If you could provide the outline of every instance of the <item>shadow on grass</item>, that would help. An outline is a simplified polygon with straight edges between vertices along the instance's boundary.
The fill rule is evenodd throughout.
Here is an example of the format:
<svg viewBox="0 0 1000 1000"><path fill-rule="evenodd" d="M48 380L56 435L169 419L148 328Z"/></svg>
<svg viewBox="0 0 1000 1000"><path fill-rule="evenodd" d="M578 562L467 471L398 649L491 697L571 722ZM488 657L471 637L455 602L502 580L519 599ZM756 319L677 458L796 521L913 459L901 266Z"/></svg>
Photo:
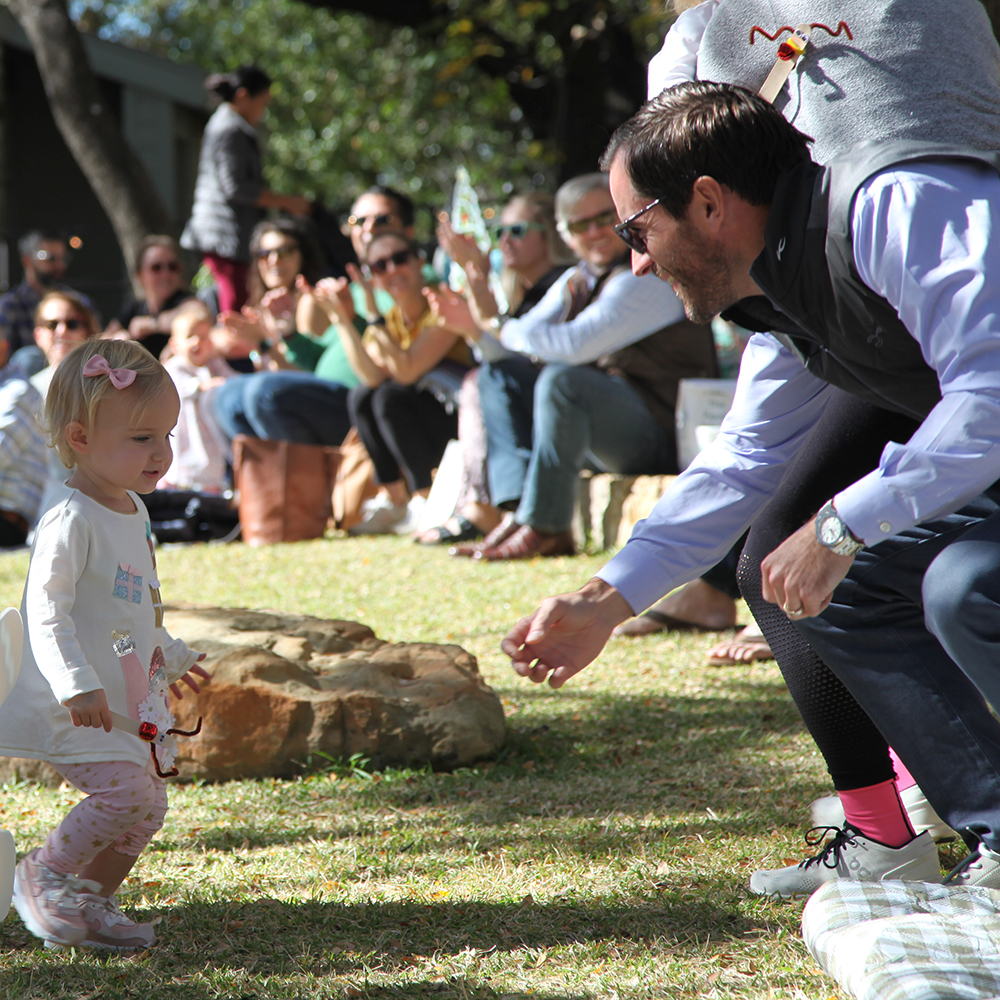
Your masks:
<svg viewBox="0 0 1000 1000"><path fill-rule="evenodd" d="M258 973L265 968L272 974L345 975L365 969L393 975L432 959L441 968L449 957L483 958L488 955L584 946L635 948L651 955L702 954L706 943L740 940L769 925L739 911L746 899L722 885L710 903L686 888L613 904L449 902L428 905L406 902L375 902L351 905L310 901L293 903L264 898L253 902L208 903L194 902L172 908L157 930L162 945L149 953L149 963L164 963L174 979L203 970L207 960L215 970L242 969ZM32 951L42 946L17 920L0 925L0 947L6 953ZM131 915L148 919L150 914L140 911Z"/></svg>

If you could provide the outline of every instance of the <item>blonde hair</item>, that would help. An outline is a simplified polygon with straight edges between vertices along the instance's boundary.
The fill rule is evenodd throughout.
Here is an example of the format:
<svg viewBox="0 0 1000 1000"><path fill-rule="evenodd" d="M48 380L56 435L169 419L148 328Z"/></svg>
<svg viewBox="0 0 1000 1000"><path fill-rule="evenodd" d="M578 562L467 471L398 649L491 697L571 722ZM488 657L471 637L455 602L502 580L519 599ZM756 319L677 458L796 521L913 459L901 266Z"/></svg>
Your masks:
<svg viewBox="0 0 1000 1000"><path fill-rule="evenodd" d="M55 370L45 400L43 428L48 434L50 446L54 448L66 468L76 467L76 457L66 438L66 429L73 422L80 422L89 427L93 426L99 404L113 392L125 392L134 397L138 420L161 389L172 383L168 373L149 351L134 341L110 340L88 340L71 351ZM116 389L107 375L83 376L83 369L92 356L99 355L104 357L111 369L129 368L137 373L131 386L121 390Z"/></svg>
<svg viewBox="0 0 1000 1000"><path fill-rule="evenodd" d="M705 0L673 0L673 6L675 14L678 16L686 10L692 8L701 4Z"/></svg>
<svg viewBox="0 0 1000 1000"><path fill-rule="evenodd" d="M188 334L192 327L201 322L207 322L211 325L215 319L208 307L200 301L194 300L183 305L175 315L170 326L170 337L178 337Z"/></svg>

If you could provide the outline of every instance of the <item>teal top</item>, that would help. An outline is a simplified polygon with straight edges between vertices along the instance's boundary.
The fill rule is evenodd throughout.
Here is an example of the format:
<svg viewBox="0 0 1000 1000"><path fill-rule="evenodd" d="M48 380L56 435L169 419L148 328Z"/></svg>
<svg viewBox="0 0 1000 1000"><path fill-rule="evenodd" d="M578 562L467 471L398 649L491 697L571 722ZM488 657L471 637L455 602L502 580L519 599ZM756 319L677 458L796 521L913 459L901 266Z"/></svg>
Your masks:
<svg viewBox="0 0 1000 1000"><path fill-rule="evenodd" d="M285 339L286 355L290 362L303 370L311 371L319 378L352 388L360 384L360 380L352 368L345 354L336 325L332 324L320 337L314 337L297 332ZM365 327L364 321L356 320L355 325L361 324L360 334Z"/></svg>

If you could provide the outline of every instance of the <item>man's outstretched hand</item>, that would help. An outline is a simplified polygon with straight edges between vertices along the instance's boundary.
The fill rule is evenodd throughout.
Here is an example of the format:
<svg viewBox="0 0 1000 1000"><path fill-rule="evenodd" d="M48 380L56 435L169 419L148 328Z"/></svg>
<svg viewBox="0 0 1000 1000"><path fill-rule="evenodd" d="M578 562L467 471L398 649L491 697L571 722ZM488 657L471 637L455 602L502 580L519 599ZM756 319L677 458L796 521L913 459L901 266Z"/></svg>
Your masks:
<svg viewBox="0 0 1000 1000"><path fill-rule="evenodd" d="M501 644L502 651L511 657L516 672L536 683L547 681L554 688L561 687L566 681L593 661L602 650L616 625L633 616L634 612L617 590L600 579L594 578L578 591L546 599L534 614L521 620L511 630Z"/></svg>

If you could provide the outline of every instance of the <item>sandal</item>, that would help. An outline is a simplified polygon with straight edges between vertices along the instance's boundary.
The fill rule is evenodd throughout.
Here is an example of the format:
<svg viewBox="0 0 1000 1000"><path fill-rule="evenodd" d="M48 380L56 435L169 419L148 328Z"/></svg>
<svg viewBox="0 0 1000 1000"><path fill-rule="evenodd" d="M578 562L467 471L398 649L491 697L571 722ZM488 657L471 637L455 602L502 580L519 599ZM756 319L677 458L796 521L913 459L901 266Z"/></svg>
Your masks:
<svg viewBox="0 0 1000 1000"><path fill-rule="evenodd" d="M482 537L483 532L463 516L457 515L453 521L458 525L459 531L453 531L446 523L432 528L418 535L414 540L420 544L428 545L453 544L468 541Z"/></svg>

